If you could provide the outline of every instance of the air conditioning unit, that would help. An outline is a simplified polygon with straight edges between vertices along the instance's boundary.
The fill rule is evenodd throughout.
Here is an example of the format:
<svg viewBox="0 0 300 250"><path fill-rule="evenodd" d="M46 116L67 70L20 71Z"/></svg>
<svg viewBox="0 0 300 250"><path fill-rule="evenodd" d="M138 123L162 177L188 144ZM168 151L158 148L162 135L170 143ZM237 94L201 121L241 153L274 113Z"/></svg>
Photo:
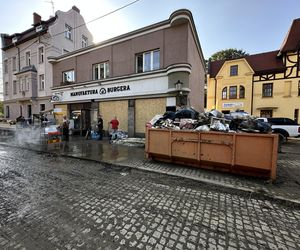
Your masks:
<svg viewBox="0 0 300 250"><path fill-rule="evenodd" d="M44 25L40 25L36 27L36 31L37 33L42 31L44 27L42 26Z"/></svg>
<svg viewBox="0 0 300 250"><path fill-rule="evenodd" d="M13 37L12 39L12 43L16 43L18 40L18 38L17 37Z"/></svg>

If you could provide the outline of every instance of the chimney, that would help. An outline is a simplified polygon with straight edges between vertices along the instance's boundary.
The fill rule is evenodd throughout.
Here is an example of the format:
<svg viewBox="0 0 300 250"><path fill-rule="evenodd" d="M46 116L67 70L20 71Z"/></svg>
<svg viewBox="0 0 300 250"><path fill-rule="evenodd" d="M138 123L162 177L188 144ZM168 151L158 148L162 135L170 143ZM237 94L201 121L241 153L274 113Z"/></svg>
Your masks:
<svg viewBox="0 0 300 250"><path fill-rule="evenodd" d="M41 23L41 16L38 14L34 12L33 15L33 26L34 26Z"/></svg>
<svg viewBox="0 0 300 250"><path fill-rule="evenodd" d="M73 8L72 9L77 12L80 13L80 9L78 9L75 5L71 7Z"/></svg>

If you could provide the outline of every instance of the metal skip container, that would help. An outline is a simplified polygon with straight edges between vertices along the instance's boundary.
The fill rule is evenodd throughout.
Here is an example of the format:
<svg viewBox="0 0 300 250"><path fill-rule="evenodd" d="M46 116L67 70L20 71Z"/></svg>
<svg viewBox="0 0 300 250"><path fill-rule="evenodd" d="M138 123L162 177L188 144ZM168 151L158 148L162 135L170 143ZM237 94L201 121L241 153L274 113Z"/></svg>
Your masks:
<svg viewBox="0 0 300 250"><path fill-rule="evenodd" d="M170 162L203 168L215 169L229 172L252 176L266 177L275 180L276 178L276 173L278 142L278 135L274 134L233 133L213 132L204 132L192 131L156 129L148 128L146 132L146 142L145 149L147 158L166 162Z"/></svg>

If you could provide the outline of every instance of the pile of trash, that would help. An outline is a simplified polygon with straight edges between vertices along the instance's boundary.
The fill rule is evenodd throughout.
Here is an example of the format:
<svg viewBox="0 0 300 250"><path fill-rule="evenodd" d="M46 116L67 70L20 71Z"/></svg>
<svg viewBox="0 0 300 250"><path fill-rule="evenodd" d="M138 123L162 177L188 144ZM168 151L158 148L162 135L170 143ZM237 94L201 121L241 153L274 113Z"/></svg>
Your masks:
<svg viewBox="0 0 300 250"><path fill-rule="evenodd" d="M185 109L181 109L175 112L168 111L163 115L158 115L154 116L152 120L148 123L147 127L165 129L182 130L207 131L235 132L262 133L271 133L272 131L271 124L257 120L257 117L249 115L248 113L239 111L233 112L225 115L217 110L212 110L208 112L199 113L192 108L187 108Z"/></svg>

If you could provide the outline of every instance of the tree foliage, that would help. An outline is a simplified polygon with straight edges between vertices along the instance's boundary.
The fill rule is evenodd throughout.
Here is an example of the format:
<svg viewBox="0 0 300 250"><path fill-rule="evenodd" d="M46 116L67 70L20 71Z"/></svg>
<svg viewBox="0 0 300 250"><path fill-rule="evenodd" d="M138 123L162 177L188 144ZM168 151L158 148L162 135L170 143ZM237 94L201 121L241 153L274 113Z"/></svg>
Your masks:
<svg viewBox="0 0 300 250"><path fill-rule="evenodd" d="M0 117L3 116L4 112L3 105L3 101L0 101Z"/></svg>
<svg viewBox="0 0 300 250"><path fill-rule="evenodd" d="M224 60L240 58L245 56L250 55L243 50L241 49L238 50L238 49L229 48L229 49L222 50L215 53L208 59L212 61L219 60Z"/></svg>

